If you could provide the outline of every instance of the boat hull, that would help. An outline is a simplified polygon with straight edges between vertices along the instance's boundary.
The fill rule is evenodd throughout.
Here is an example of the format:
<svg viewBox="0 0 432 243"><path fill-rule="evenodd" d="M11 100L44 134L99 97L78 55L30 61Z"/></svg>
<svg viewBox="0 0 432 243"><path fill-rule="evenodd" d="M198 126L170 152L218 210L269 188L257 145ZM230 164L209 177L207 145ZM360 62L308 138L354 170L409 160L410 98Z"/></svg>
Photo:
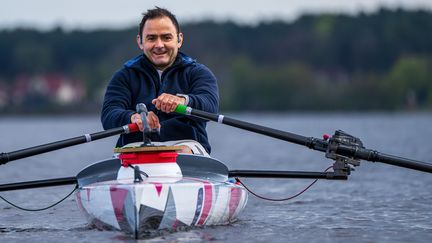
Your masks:
<svg viewBox="0 0 432 243"><path fill-rule="evenodd" d="M101 229L117 229L132 235L136 238L149 234L153 231L162 229L175 230L180 227L187 226L223 225L234 221L245 206L247 201L247 193L243 187L228 181L220 182L194 178L182 177L178 178L172 177L149 177L138 183L131 180L115 180L92 183L81 187L76 194L78 204L88 219L90 223Z"/></svg>

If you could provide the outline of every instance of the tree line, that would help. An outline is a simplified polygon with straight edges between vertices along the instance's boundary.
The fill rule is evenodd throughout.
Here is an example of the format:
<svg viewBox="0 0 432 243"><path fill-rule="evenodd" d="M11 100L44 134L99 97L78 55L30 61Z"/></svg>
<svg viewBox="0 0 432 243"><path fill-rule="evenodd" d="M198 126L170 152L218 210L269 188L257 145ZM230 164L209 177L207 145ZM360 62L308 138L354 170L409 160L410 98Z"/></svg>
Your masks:
<svg viewBox="0 0 432 243"><path fill-rule="evenodd" d="M217 23L212 21L184 23L181 30L184 34L184 43L181 50L209 67L219 80L222 110L252 110L256 111L281 110L373 110L432 109L432 12L419 10L394 10L382 9L374 13L353 16L338 14L304 15L289 23L280 21L262 22L255 26L238 25L232 22ZM48 73L60 74L83 83L85 94L81 100L68 105L67 109L95 111L100 105L105 87L111 76L124 62L140 53L134 41L139 27L133 27L122 30L66 31L59 28L44 32L31 29L0 30L0 90L11 90L22 76L35 76ZM3 107L3 112L20 111L26 102L13 102L14 97L9 97ZM55 109L56 103L42 96L35 100L43 104L38 109ZM30 105L38 104L31 99Z"/></svg>

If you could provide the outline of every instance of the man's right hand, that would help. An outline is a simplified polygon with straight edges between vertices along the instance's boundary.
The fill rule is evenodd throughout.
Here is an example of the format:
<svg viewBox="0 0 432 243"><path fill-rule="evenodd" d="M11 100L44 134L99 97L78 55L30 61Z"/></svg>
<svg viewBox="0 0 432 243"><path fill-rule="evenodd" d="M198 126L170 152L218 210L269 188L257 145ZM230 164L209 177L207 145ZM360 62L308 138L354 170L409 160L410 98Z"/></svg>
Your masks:
<svg viewBox="0 0 432 243"><path fill-rule="evenodd" d="M159 119L155 113L151 111L147 113L147 122L151 130L158 129L160 129L161 125L160 124ZM140 114L136 113L131 116L131 123L136 123L141 131L145 130L144 129Z"/></svg>

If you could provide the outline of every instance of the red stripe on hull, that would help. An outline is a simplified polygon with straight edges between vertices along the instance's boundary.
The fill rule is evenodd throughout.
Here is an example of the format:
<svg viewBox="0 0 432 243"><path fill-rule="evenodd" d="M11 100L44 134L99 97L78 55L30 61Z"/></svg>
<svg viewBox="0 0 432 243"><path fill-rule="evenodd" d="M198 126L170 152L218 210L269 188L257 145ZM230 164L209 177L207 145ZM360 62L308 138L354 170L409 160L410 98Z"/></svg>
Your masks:
<svg viewBox="0 0 432 243"><path fill-rule="evenodd" d="M88 203L90 200L90 190L91 192L90 188L86 188L87 198Z"/></svg>
<svg viewBox="0 0 432 243"><path fill-rule="evenodd" d="M242 194L242 193L241 189L236 188L232 188L231 191L231 193L229 205L229 218L232 218L239 204Z"/></svg>
<svg viewBox="0 0 432 243"><path fill-rule="evenodd" d="M177 218L172 226L173 229L175 230L176 229L178 224L180 223L178 222L180 222Z"/></svg>
<svg viewBox="0 0 432 243"><path fill-rule="evenodd" d="M86 212L83 205L81 200L82 200L81 196L81 192L79 191L76 192L77 203L80 209L84 212Z"/></svg>
<svg viewBox="0 0 432 243"><path fill-rule="evenodd" d="M160 198L160 194L162 190L163 184L161 183L153 182L152 184L154 185L158 195Z"/></svg>
<svg viewBox="0 0 432 243"><path fill-rule="evenodd" d="M111 201L113 206L114 212L118 222L124 222L125 220L123 213L124 204L128 193L128 190L116 188L117 187L112 186L110 189Z"/></svg>
<svg viewBox="0 0 432 243"><path fill-rule="evenodd" d="M210 183L206 182L204 182L204 199L202 213L200 218L197 224L199 225L203 225L209 214L212 206L212 196L213 198L212 191L212 186Z"/></svg>

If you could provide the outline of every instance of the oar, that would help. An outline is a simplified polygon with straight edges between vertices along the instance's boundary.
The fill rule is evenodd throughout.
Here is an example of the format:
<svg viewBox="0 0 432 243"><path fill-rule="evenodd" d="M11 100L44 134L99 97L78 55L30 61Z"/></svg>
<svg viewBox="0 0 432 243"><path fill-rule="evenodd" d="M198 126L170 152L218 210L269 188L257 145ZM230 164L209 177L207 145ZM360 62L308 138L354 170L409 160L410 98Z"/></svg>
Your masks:
<svg viewBox="0 0 432 243"><path fill-rule="evenodd" d="M39 180L20 182L5 184L0 185L0 191L7 191L38 188L47 187L68 185L73 184L77 184L81 187L88 184L103 181L115 180L117 176L118 171L121 165L120 159L112 158L110 159L104 160L96 162L86 167L79 172L76 176L60 178L56 178L43 180Z"/></svg>
<svg viewBox="0 0 432 243"><path fill-rule="evenodd" d="M29 181L13 183L5 184L0 185L0 192L3 191L10 191L15 190L30 189L46 187L59 186L74 184L77 184L77 180L76 177L67 177L63 178L59 178L42 180Z"/></svg>
<svg viewBox="0 0 432 243"><path fill-rule="evenodd" d="M327 157L332 158L340 158L347 157L354 160L358 160L360 159L375 162L380 162L390 164L396 166L408 168L420 171L432 173L432 164L420 161L413 160L386 154L373 150L364 148L360 141L348 141L343 139L344 132L337 131L334 136L327 140L303 136L251 123L234 119L223 115L206 112L182 105L178 105L175 111L180 114L187 115L191 115L203 119L216 122L234 127L253 132L301 145L318 151L325 152ZM357 139L354 137L350 137L354 140Z"/></svg>
<svg viewBox="0 0 432 243"><path fill-rule="evenodd" d="M126 133L130 133L134 132L139 131L137 124L129 124L124 126L107 130L94 133L90 134L85 134L81 136L54 142L32 147L27 148L7 153L0 153L0 165L5 164L11 161L20 159L44 153L64 148L97 140L120 134Z"/></svg>
<svg viewBox="0 0 432 243"><path fill-rule="evenodd" d="M194 178L219 182L226 182L229 177L271 178L313 179L344 180L348 179L346 175L339 175L334 172L316 172L294 171L279 171L257 170L228 170L227 166L218 160L213 158L188 154L179 154L177 158L177 162L182 171L183 177ZM105 181L116 180L118 172L121 166L120 159L112 158L94 163L81 170L76 176L72 177L56 178L52 179L29 181L4 184L0 184L0 191L7 191L29 189L77 184L81 187L90 184Z"/></svg>

